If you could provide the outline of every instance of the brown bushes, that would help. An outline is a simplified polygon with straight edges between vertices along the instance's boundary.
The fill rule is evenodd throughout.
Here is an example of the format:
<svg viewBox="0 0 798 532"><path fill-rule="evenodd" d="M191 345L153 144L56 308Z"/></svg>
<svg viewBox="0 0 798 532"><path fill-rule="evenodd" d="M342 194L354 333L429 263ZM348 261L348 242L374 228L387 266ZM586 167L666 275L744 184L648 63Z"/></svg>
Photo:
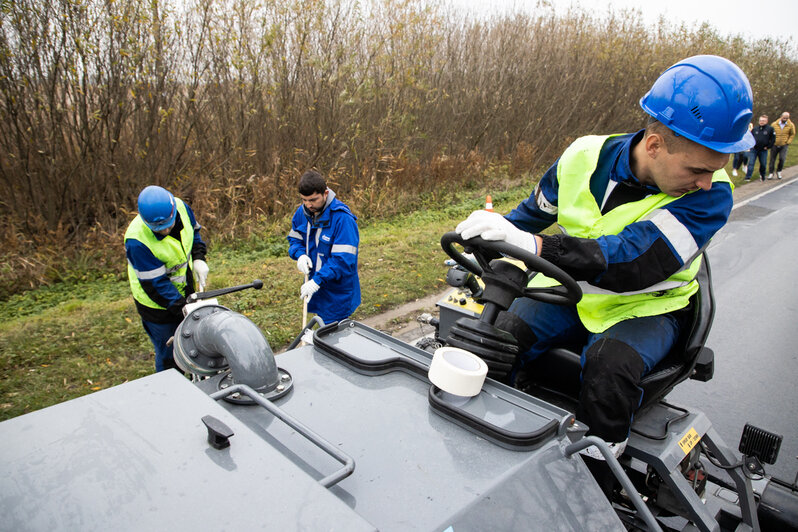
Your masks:
<svg viewBox="0 0 798 532"><path fill-rule="evenodd" d="M134 211L137 192L146 184L162 184L190 202L212 238L232 238L272 224L295 208L295 177L312 165L329 175L338 193L363 217L386 214L404 209L419 194L457 188L494 176L497 165L516 176L550 163L568 141L584 133L634 130L644 121L636 103L659 73L678 59L697 53L716 53L736 61L752 78L757 112L778 113L798 99L796 51L781 43L721 38L710 28L645 28L635 13L596 15L576 10L558 18L550 10L473 22L416 0L356 2L309 0L212 0L195 3L122 0L116 2L19 0L5 5L0 21L0 244L2 248L0 295L60 277L79 258L91 269L122 262L119 240Z"/></svg>

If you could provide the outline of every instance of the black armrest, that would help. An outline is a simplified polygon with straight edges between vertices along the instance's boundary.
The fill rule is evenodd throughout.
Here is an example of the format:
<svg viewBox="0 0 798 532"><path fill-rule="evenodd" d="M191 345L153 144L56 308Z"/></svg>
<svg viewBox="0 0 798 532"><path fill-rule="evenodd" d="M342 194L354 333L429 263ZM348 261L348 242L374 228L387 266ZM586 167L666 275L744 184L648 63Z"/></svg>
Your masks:
<svg viewBox="0 0 798 532"><path fill-rule="evenodd" d="M694 370L690 377L691 379L706 382L712 378L714 374L714 353L710 348L702 347L698 356L697 359Z"/></svg>

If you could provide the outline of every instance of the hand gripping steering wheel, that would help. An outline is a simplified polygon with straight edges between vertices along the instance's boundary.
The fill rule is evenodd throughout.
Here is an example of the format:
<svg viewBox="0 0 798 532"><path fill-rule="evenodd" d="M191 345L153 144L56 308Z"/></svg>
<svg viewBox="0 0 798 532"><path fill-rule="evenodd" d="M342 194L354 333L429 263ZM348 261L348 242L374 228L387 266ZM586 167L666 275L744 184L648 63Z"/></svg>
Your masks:
<svg viewBox="0 0 798 532"><path fill-rule="evenodd" d="M528 251L503 241L487 241L478 236L465 241L457 232L448 232L442 236L441 243L443 250L456 262L464 268L477 276L482 277L487 273L491 278L496 276L495 269L491 267L488 252L494 255L499 254L522 261L527 268L526 273L528 279L535 273L539 272L559 282L561 286L549 287L531 287L527 286L523 288L522 295L543 302L564 305L574 305L582 298L582 290L574 279L558 267L546 260ZM469 259L453 247L455 243L460 244L477 259L477 263Z"/></svg>

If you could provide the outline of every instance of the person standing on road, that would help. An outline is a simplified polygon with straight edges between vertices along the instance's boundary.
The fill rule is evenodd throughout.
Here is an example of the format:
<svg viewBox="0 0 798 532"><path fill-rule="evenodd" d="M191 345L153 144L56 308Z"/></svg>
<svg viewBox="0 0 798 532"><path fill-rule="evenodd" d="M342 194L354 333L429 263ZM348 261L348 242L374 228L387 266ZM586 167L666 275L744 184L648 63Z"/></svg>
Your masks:
<svg viewBox="0 0 798 532"><path fill-rule="evenodd" d="M201 228L189 206L160 186L148 186L141 191L138 198L138 213L126 230L124 241L128 265L128 277L133 297L144 328L155 348L155 368L157 372L176 367L173 356L173 347L167 343L182 320L186 297L195 292L194 273L201 292L204 288L210 268L205 261L207 248L200 235Z"/></svg>
<svg viewBox="0 0 798 532"><path fill-rule="evenodd" d="M782 179L782 172L785 162L788 148L796 134L796 129L794 123L790 121L790 116L788 112L784 112L779 119L771 124L775 134L775 141L770 153L769 172L768 179L773 179L775 161L778 157L778 164L776 171L778 179Z"/></svg>
<svg viewBox="0 0 798 532"><path fill-rule="evenodd" d="M747 173L748 155L747 151L735 152L732 159L732 176L737 177L738 175L737 169L741 167L743 174ZM750 132L753 128L753 123L748 123L748 129Z"/></svg>
<svg viewBox="0 0 798 532"><path fill-rule="evenodd" d="M766 173L768 150L772 147L775 141L775 136L774 129L768 123L768 115L763 115L759 117L759 124L751 132L755 141L755 145L750 149L748 164L745 181L750 181L755 169L756 162L759 161L760 179L764 182Z"/></svg>
<svg viewBox="0 0 798 532"><path fill-rule="evenodd" d="M755 143L747 127L752 117L752 91L747 77L733 62L717 56L703 55L684 59L663 72L639 104L650 117L647 127L635 133L604 136L591 135L577 139L546 172L529 197L506 216L477 210L455 228L463 239L502 240L550 261L580 282L584 296L576 306L560 306L521 297L497 317L495 326L512 334L519 344L519 354L509 371L505 360L484 358L492 373L515 385L522 378L525 364L555 347L581 345L582 382L576 417L590 427L589 433L609 442L617 456L624 450L634 412L642 401L641 379L667 355L683 331L689 330L690 298L698 289L696 277L702 253L715 233L725 224L733 206L732 185L724 169L731 153L747 150ZM606 492L613 479L601 455L593 450L586 461ZM547 235L538 233L556 222L563 234Z"/></svg>
<svg viewBox="0 0 798 532"><path fill-rule="evenodd" d="M307 276L307 281L301 286L300 297L308 302L308 311L316 314L327 324L347 318L354 312L361 302L361 294L358 273L358 258L359 232L356 217L347 205L340 201L332 190L328 188L324 177L316 170L309 170L301 176L298 187L302 202L293 215L291 229L287 237L290 257L295 260L298 270Z"/></svg>

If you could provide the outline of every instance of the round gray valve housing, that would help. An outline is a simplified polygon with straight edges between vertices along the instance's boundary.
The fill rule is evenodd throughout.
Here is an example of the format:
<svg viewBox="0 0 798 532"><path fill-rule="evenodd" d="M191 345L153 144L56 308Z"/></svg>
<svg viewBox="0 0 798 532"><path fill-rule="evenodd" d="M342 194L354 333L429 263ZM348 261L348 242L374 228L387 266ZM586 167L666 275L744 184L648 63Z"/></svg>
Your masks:
<svg viewBox="0 0 798 532"><path fill-rule="evenodd" d="M206 305L193 310L177 328L174 341L174 356L176 364L183 370L196 375L209 376L229 368L232 382L238 384L245 384L259 392L270 392L275 389L281 380L272 350L264 336L255 324L243 315L219 305Z"/></svg>

